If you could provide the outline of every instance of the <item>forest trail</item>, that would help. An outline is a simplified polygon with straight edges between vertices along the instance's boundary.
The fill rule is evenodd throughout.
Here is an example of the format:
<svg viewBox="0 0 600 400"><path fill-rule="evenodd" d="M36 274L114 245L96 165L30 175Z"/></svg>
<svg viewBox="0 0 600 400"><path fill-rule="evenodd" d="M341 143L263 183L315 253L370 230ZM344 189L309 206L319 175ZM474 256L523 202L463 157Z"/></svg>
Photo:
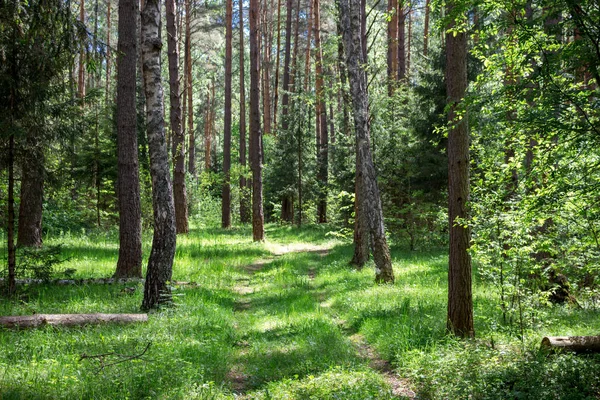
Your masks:
<svg viewBox="0 0 600 400"><path fill-rule="evenodd" d="M289 245L269 244L268 247L272 255L258 260L241 268L246 274L237 280L233 290L237 295L234 305L236 320L235 327L241 337L236 344L235 357L227 376L229 382L237 399L252 399L254 390L260 389L270 381L288 378L299 378L298 374L293 372L296 366L292 365L295 353L305 353L297 360L299 364L310 364L314 362L310 357L320 357L319 352L299 351L297 343L303 341L303 331L288 328L292 324L284 321L295 311L287 307L285 303L295 289L290 283L267 277L280 265L285 266L287 257L299 255L308 259L302 266L303 274L294 276L302 285L304 294L311 298L317 311L349 354L338 363L335 359L331 360L333 365L346 364L349 358L353 364L372 369L381 375L391 389L393 398L412 399L416 396L407 379L398 376L389 362L381 358L377 351L369 344L363 336L346 327L327 306L323 307L323 302L326 295L313 284L322 264L322 258L328 255L333 247L302 243L296 243ZM284 372L278 372L277 359L282 361L288 356L292 360L282 367ZM289 368L293 375L286 376L285 371ZM278 295L268 296L267 293L278 293ZM265 282L276 283L270 287Z"/></svg>

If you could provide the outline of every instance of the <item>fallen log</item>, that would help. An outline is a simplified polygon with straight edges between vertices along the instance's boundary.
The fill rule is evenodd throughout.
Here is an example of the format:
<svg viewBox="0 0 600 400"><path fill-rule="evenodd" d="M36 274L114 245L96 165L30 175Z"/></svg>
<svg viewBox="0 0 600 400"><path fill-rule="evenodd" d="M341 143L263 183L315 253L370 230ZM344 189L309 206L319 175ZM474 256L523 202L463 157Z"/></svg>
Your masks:
<svg viewBox="0 0 600 400"><path fill-rule="evenodd" d="M600 352L600 336L565 336L563 337L543 337L541 345L542 349L553 350L553 351L561 349L561 350L578 353L583 353L587 352L592 353L596 353Z"/></svg>
<svg viewBox="0 0 600 400"><path fill-rule="evenodd" d="M39 314L28 316L8 316L0 317L0 327L9 328L33 328L46 325L61 326L82 326L90 324L115 323L121 323L123 324L141 322L145 322L149 319L147 314L104 314L99 313L95 314Z"/></svg>

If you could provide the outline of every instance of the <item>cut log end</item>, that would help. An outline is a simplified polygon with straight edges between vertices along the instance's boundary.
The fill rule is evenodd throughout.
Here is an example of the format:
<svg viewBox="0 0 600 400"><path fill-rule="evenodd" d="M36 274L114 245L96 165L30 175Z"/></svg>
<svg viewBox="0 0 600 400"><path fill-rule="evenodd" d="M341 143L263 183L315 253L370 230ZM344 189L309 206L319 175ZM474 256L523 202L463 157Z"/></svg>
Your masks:
<svg viewBox="0 0 600 400"><path fill-rule="evenodd" d="M114 323L128 324L129 323L145 322L149 319L147 314L104 314L99 313L95 314L40 314L28 316L10 316L0 317L0 327L14 329L19 329L34 328L45 325L62 326L83 326L91 324Z"/></svg>
<svg viewBox="0 0 600 400"><path fill-rule="evenodd" d="M577 353L600 353L600 336L565 336L561 337L543 337L541 344L541 348L546 350L553 351L562 350Z"/></svg>

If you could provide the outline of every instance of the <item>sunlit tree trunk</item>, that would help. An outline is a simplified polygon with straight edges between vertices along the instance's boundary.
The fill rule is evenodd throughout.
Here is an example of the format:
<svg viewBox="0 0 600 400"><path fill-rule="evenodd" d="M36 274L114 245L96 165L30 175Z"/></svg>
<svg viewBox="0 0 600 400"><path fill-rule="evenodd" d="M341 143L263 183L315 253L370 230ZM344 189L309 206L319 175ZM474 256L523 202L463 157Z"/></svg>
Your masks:
<svg viewBox="0 0 600 400"><path fill-rule="evenodd" d="M117 95L117 137L118 159L118 179L119 225L119 255L115 277L142 277L141 213L138 152L136 99L137 37L137 28L138 0L120 0L119 5L118 32Z"/></svg>
<svg viewBox="0 0 600 400"><path fill-rule="evenodd" d="M430 4L431 0L426 0L425 7L424 25L423 44L423 54L426 58L428 54L429 33L430 15Z"/></svg>
<svg viewBox="0 0 600 400"><path fill-rule="evenodd" d="M277 38L276 53L275 76L274 89L273 112L273 124L277 130L278 122L278 112L279 94L280 60L281 36L281 0L278 0L277 23Z"/></svg>
<svg viewBox="0 0 600 400"><path fill-rule="evenodd" d="M398 29L397 33L398 39L397 43L398 49L397 53L398 61L398 81L402 82L406 77L406 42L405 25L406 17L405 0L398 0Z"/></svg>
<svg viewBox="0 0 600 400"><path fill-rule="evenodd" d="M323 223L327 222L328 171L328 132L327 115L324 86L323 61L323 56L321 43L320 8L318 0L314 0L314 23L315 45L315 68L316 76L315 80L316 98L316 115L317 147L318 151L317 158L317 182L319 186L317 213L318 211L318 222Z"/></svg>
<svg viewBox="0 0 600 400"><path fill-rule="evenodd" d="M387 48L387 62L388 84L388 95L392 96L395 89L398 76L398 11L398 0L388 0L387 13L388 13L387 32L387 41L388 39Z"/></svg>
<svg viewBox="0 0 600 400"><path fill-rule="evenodd" d="M259 51L259 0L250 0L250 13L249 17L250 27L250 76L251 80L250 99L250 158L252 173L252 184L253 188L252 199L252 211L253 237L254 241L260 241L264 240L264 223L263 200L262 173L262 147L260 117L260 71L259 64L260 60Z"/></svg>
<svg viewBox="0 0 600 400"><path fill-rule="evenodd" d="M154 223L154 232L151 252L148 263L142 309L146 310L158 307L162 304L168 304L171 300L171 292L167 282L171 281L173 260L175 252L176 240L175 214L171 181L169 171L168 154L165 137L165 131L163 95L161 76L161 60L160 55L162 46L160 33L161 21L160 9L158 0L146 0L142 15L142 39L143 69L146 98L147 124L147 131L150 160L150 170L152 181L152 188Z"/></svg>
<svg viewBox="0 0 600 400"><path fill-rule="evenodd" d="M223 162L223 167L224 179L222 191L222 228L231 228L231 203L230 180L231 156L231 134L232 112L231 108L232 104L232 35L232 18L233 0L226 0L226 39L225 62L225 86L224 125Z"/></svg>
<svg viewBox="0 0 600 400"><path fill-rule="evenodd" d="M469 199L469 135L466 115L461 114L462 103L467 87L467 32L451 32L455 25L453 21L447 26L446 41L446 82L449 111L448 119L450 123L448 135L448 168L449 184L448 188L450 237L449 248L448 293L448 305L447 330L461 337L474 337L472 292L471 281L471 259L468 251L470 244L470 231L465 221L468 216L467 211L467 203ZM448 15L452 15L452 10L456 3L452 0L447 6Z"/></svg>
<svg viewBox="0 0 600 400"><path fill-rule="evenodd" d="M314 0L308 0L309 5L309 9L307 27L307 39L305 59L305 64L304 87L304 92L308 91L309 78L310 74L311 52L311 48L312 46L311 41L313 26L313 14Z"/></svg>
<svg viewBox="0 0 600 400"><path fill-rule="evenodd" d="M363 68L364 62L361 49L364 38L361 34L361 0L339 0L341 23L352 98L357 146L357 179L359 192L363 197L361 203L364 217L367 222L369 234L371 238L373 254L376 267L375 281L379 283L390 283L394 281L390 252L385 235L382 206L370 146L370 136L367 83L366 76Z"/></svg>
<svg viewBox="0 0 600 400"><path fill-rule="evenodd" d="M188 219L187 196L185 177L185 140L182 129L182 113L180 97L179 53L177 40L178 36L176 22L176 5L175 0L166 0L167 33L170 97L170 122L172 137L173 179L173 192L175 208L176 226L177 233L189 233Z"/></svg>
<svg viewBox="0 0 600 400"><path fill-rule="evenodd" d="M185 73L185 80L187 99L187 117L189 141L188 150L188 172L196 179L196 150L194 124L193 114L194 116L193 104L192 65L191 44L191 13L190 0L185 0Z"/></svg>
<svg viewBox="0 0 600 400"><path fill-rule="evenodd" d="M239 126L240 142L239 149L240 165L244 170L247 165L247 161L246 114L245 72L245 67L244 30L243 7L243 0L238 0L239 6L239 21L240 29L239 33L240 49L239 56L240 78L240 119ZM246 177L242 175L239 182L240 188L240 219L242 223L246 223L250 222L250 189Z"/></svg>

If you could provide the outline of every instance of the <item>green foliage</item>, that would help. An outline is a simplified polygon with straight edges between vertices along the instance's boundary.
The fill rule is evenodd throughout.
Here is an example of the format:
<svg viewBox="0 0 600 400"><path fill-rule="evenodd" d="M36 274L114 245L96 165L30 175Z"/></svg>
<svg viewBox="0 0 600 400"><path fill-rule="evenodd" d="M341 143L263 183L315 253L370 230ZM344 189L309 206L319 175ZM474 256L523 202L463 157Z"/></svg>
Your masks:
<svg viewBox="0 0 600 400"><path fill-rule="evenodd" d="M56 267L65 261L62 256L62 245L54 245L37 248L33 247L22 247L17 250L17 264L15 272L17 277L23 279L39 279L47 281L56 276L58 272Z"/></svg>

